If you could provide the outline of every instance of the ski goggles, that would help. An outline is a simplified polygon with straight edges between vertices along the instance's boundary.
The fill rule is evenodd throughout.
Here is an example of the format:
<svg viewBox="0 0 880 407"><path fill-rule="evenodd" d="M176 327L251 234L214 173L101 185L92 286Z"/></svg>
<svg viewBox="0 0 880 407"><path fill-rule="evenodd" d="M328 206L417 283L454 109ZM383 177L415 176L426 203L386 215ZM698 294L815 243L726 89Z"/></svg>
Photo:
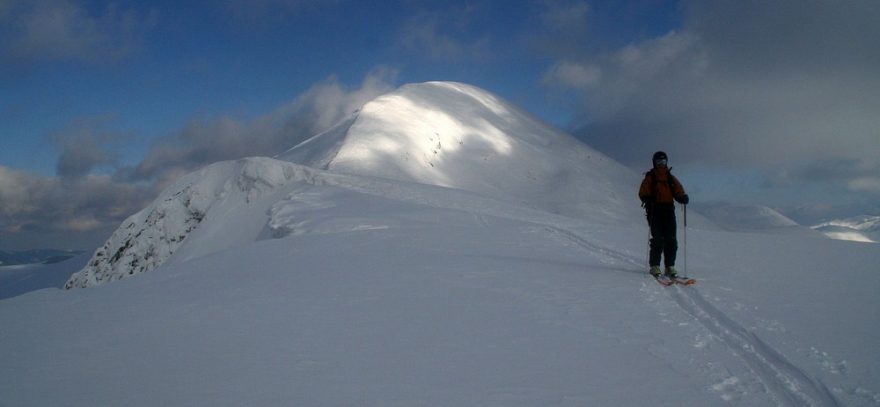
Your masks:
<svg viewBox="0 0 880 407"><path fill-rule="evenodd" d="M667 159L659 159L655 161L654 160L654 165L657 166L666 166L667 164Z"/></svg>

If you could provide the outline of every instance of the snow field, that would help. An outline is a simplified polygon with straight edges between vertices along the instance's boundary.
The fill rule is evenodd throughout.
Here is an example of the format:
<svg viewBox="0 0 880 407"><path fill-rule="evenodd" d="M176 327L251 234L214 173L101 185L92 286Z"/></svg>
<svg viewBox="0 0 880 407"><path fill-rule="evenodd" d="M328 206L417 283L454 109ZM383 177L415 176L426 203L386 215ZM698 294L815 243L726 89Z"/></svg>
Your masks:
<svg viewBox="0 0 880 407"><path fill-rule="evenodd" d="M707 270L703 254L692 259L700 284L696 287L661 287L641 273L640 228L586 225L573 218L566 227L561 217L547 214L528 221L506 215L528 216L487 199L468 200L451 193L443 196L477 212L444 208L356 192L346 188L293 184L286 198L307 197L312 205L276 218L297 225L284 230L297 231L185 261L97 289L66 292L48 290L5 300L0 308L0 321L17 329L4 335L2 402L9 405L283 405L530 405L639 404L676 405L685 400L707 405L727 402L748 405L872 405L871 360L850 349L836 349L835 328L871 339L877 332L860 332L858 326L872 317L855 312L850 320L796 311L817 298L794 298L790 309L765 312L762 289L786 291L782 279L743 279L727 269ZM792 243L822 247L828 240L785 241L754 235L692 230L701 252L716 244L752 248L759 243L771 252ZM849 360L845 375L827 368L812 349L826 349ZM398 183L396 195L424 203L438 198L429 196ZM833 289L821 303L827 310L850 306ZM843 246L854 266L877 255ZM762 318L776 321L776 331L755 326ZM817 273L805 273L799 284L810 286ZM828 256L820 250L813 260ZM810 326L822 322L821 332Z"/></svg>
<svg viewBox="0 0 880 407"><path fill-rule="evenodd" d="M77 290L8 291L0 303L0 406L189 406L290 405L669 406L692 405L870 406L880 404L880 361L868 344L880 343L879 252L874 245L829 241L814 233L757 232L775 213L744 211L750 233L723 232L695 213L689 213L687 273L700 280L695 287L661 287L645 274L647 228L635 195L639 176L486 92L460 83L411 84L365 105L361 112L275 159L258 157L214 164L181 179L145 210L131 216L70 282Z"/></svg>

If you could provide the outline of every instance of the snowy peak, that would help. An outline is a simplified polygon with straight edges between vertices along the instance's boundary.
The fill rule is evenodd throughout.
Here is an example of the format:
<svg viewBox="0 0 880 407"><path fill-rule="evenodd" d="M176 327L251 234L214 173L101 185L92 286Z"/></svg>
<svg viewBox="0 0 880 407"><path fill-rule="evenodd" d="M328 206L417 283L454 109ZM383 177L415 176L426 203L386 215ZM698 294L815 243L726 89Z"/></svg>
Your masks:
<svg viewBox="0 0 880 407"><path fill-rule="evenodd" d="M524 202L552 212L581 216L596 207L606 207L609 200L616 202L611 207L632 206L633 186L637 181L634 173L598 152L487 91L465 84L449 82L430 82L403 86L366 104L358 114L325 133L307 141L283 154L279 158L336 172L377 177L460 189ZM611 211L612 218L621 219L634 214L630 212Z"/></svg>
<svg viewBox="0 0 880 407"><path fill-rule="evenodd" d="M399 91L380 97L364 106L357 120L349 130L347 140L328 167L344 172L367 173L385 178L413 181L429 184L454 187L463 184L463 176L472 179L486 178L493 175L492 171L502 167L505 175L517 167L528 166L530 159L510 167L512 158L522 158L526 146L547 147L564 140L564 135L537 122L529 116L487 92L470 86L454 83L433 82L402 87ZM483 172L474 174L474 169Z"/></svg>

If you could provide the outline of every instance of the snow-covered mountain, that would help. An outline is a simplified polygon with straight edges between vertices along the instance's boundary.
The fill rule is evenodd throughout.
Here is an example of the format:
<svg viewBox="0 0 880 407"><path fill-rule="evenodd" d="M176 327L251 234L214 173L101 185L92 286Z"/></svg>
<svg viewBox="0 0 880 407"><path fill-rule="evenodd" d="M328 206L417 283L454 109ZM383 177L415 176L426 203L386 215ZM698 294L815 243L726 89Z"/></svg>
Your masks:
<svg viewBox="0 0 880 407"><path fill-rule="evenodd" d="M829 237L834 239L863 242L880 242L880 216L859 216L850 218L828 221L812 226L812 229L819 231Z"/></svg>
<svg viewBox="0 0 880 407"><path fill-rule="evenodd" d="M340 173L370 176L454 188L521 202L550 212L575 216L597 216L596 208L610 209L599 214L603 218L618 221L630 219L637 211L631 208L634 173L611 159L485 90L459 83L430 82L408 85L369 102L354 116L329 131L295 147L278 158Z"/></svg>
<svg viewBox="0 0 880 407"><path fill-rule="evenodd" d="M872 406L880 404L880 355L865 344L880 343L879 251L872 245L835 241L800 233L737 233L700 226L695 213L680 230L679 270L699 280L696 286L662 287L646 274L647 230L636 194L640 177L482 90L453 82L410 85L376 100L328 132L274 158L256 157L214 164L179 180L146 209L128 218L82 270L70 279L68 287L103 286L77 290L45 289L0 300L0 406L184 406L395 405L458 406L615 405Z"/></svg>
<svg viewBox="0 0 880 407"><path fill-rule="evenodd" d="M87 267L71 276L64 287L68 289L98 285L155 269L174 258L183 261L206 254L250 243L258 239L265 227L266 212L271 205L282 196L278 188L294 181L309 180L308 168L268 158L252 158L214 164L183 177L164 191L151 205L126 219L103 246L97 250ZM191 243L189 249L178 252L185 243Z"/></svg>
<svg viewBox="0 0 880 407"><path fill-rule="evenodd" d="M547 212L612 224L642 220L638 205L632 205L637 175L609 158L486 91L460 83L434 82L405 86L366 104L359 112L328 131L309 140L273 159L257 158L214 164L187 176L165 190L151 205L128 219L96 253L87 267L67 281L66 288L91 286L152 270L167 261L184 260L235 247L272 235L265 232L279 222L270 209L289 192L289 185L329 183L328 174L362 176L430 185L477 193L500 200L516 202ZM187 245L190 249L176 252Z"/></svg>
<svg viewBox="0 0 880 407"><path fill-rule="evenodd" d="M791 233L811 235L820 235L801 225L776 210L766 206L719 203L703 203L697 205L697 210L716 225L728 231L739 232L782 233Z"/></svg>

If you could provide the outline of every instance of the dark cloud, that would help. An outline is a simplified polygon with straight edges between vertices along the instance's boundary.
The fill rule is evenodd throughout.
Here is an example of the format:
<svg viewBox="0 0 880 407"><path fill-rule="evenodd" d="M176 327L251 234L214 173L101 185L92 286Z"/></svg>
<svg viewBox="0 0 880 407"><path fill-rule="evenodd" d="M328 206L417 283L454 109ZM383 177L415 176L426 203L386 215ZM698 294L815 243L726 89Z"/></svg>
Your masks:
<svg viewBox="0 0 880 407"><path fill-rule="evenodd" d="M91 63L104 63L118 61L135 53L140 49L143 35L157 22L157 13L152 11L142 12L121 8L111 4L96 12L86 9L81 3L65 0L7 0L0 7L0 61L24 64L62 60L84 61Z"/></svg>
<svg viewBox="0 0 880 407"><path fill-rule="evenodd" d="M109 163L111 159L107 153L101 150L92 144L75 144L67 147L62 153L57 164L57 173L62 176L66 177L77 176L82 176L91 172L96 166Z"/></svg>
<svg viewBox="0 0 880 407"><path fill-rule="evenodd" d="M51 247L86 249L107 237L107 230L119 224L125 217L144 207L154 192L143 186L113 180L111 176L87 175L75 177L42 176L13 170L0 165L0 240L4 248Z"/></svg>
<svg viewBox="0 0 880 407"><path fill-rule="evenodd" d="M799 73L824 74L844 74L869 73L880 64L880 46L875 39L880 37L880 27L877 23L880 13L877 3L871 0L857 0L841 2L785 0L773 1L750 1L717 0L717 1L689 1L686 30L700 34L704 48L714 63L734 74L739 73L752 76L759 71L766 75Z"/></svg>
<svg viewBox="0 0 880 407"><path fill-rule="evenodd" d="M84 176L101 167L111 168L118 165L117 154L111 146L131 137L112 128L113 117L104 117L82 118L74 121L55 133L52 138L55 143L60 146L61 150L56 166L56 174L64 178Z"/></svg>
<svg viewBox="0 0 880 407"><path fill-rule="evenodd" d="M836 182L852 191L880 193L880 158L877 154L880 139L880 51L880 9L874 2L726 1L685 2L685 22L682 29L602 53L567 60L561 59L545 73L544 84L576 91L580 96L578 134L588 143L637 168L643 167L654 150L667 149L677 162L710 167L760 169L773 178L791 183ZM829 174L824 180L816 180L816 173Z"/></svg>

